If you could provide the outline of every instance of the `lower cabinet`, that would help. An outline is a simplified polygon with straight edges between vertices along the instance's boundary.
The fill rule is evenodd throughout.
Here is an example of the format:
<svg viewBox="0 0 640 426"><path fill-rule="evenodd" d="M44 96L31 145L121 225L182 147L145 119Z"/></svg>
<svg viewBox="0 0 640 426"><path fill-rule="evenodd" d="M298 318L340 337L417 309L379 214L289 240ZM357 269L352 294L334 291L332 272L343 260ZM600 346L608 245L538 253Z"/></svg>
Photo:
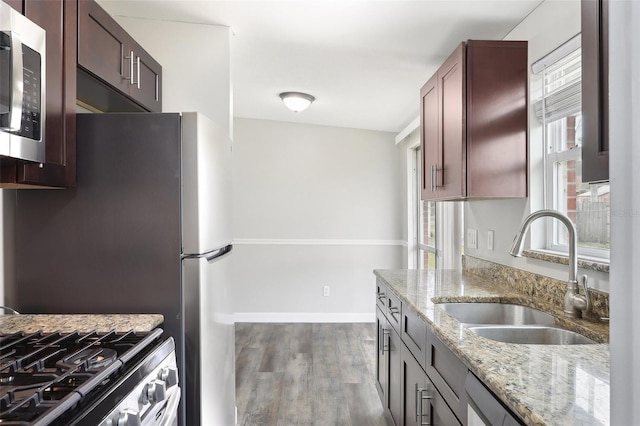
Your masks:
<svg viewBox="0 0 640 426"><path fill-rule="evenodd" d="M376 384L383 405L393 420L395 426L450 425L467 425L467 400L464 388L464 382L468 369L435 335L427 324L400 299L387 288L386 293L387 301L394 302L382 310L377 303L376 312L377 331ZM402 317L401 325L398 319Z"/></svg>
<svg viewBox="0 0 640 426"><path fill-rule="evenodd" d="M427 328L427 347L426 372L432 382L446 400L451 409L458 418L466 422L468 405L468 401L465 389L465 381L468 370L464 363L437 337L430 328Z"/></svg>
<svg viewBox="0 0 640 426"><path fill-rule="evenodd" d="M388 391L389 387L388 374L389 370L388 347L387 333L389 332L386 318L380 309L376 307L376 321L377 325L376 340L377 351L376 360L376 387L384 407L388 408L389 404Z"/></svg>
<svg viewBox="0 0 640 426"><path fill-rule="evenodd" d="M456 425L461 424L455 416L441 395L437 390L418 362L413 356L406 346L402 346L401 373L401 397L403 405L401 417L403 420L402 425L407 426L440 425Z"/></svg>
<svg viewBox="0 0 640 426"><path fill-rule="evenodd" d="M401 396L402 377L401 376L401 367L402 351L405 347L395 329L390 328L390 333L388 334L389 346L389 409L392 418L396 425L403 425L401 408L403 404Z"/></svg>
<svg viewBox="0 0 640 426"><path fill-rule="evenodd" d="M376 386L382 402L384 406L390 413L392 418L396 425L402 425L401 412L401 367L402 349L404 346L398 334L388 321L385 315L380 309L376 308L377 335L376 378Z"/></svg>

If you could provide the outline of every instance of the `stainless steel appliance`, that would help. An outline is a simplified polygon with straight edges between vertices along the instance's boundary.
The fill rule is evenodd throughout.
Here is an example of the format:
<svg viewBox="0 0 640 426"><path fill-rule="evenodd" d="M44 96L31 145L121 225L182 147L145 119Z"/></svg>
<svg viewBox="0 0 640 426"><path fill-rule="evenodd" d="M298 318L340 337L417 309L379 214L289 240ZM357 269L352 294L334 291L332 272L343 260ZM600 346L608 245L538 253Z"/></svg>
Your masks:
<svg viewBox="0 0 640 426"><path fill-rule="evenodd" d="M125 332L93 333L16 333L0 337L0 423L4 425L100 425L156 425L169 426L177 424L178 403L180 399L180 391L173 339L161 339L162 330L157 329L148 333Z"/></svg>
<svg viewBox="0 0 640 426"><path fill-rule="evenodd" d="M44 30L0 0L0 155L38 162L45 162L45 145L44 136L45 132L46 54L46 35Z"/></svg>
<svg viewBox="0 0 640 426"><path fill-rule="evenodd" d="M228 256L231 252L230 181L231 141L215 124L200 114L109 113L105 114L79 114L77 118L77 188L58 191L44 190L16 191L16 220L15 281L5 286L5 303L24 313L162 313L165 319L163 326L166 334L174 338L183 392L180 425L231 425L235 423L235 384L234 341Z"/></svg>

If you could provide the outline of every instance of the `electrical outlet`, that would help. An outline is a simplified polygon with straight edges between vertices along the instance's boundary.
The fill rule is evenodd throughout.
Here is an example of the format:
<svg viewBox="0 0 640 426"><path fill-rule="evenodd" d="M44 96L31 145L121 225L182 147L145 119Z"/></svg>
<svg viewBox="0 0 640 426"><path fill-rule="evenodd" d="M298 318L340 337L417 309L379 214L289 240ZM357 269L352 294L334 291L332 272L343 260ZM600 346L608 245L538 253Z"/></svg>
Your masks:
<svg viewBox="0 0 640 426"><path fill-rule="evenodd" d="M467 232L467 237L466 246L469 248L473 249L477 249L478 247L478 230L476 229L468 229Z"/></svg>
<svg viewBox="0 0 640 426"><path fill-rule="evenodd" d="M487 249L490 250L494 250L494 231L492 230L488 230L487 235Z"/></svg>
<svg viewBox="0 0 640 426"><path fill-rule="evenodd" d="M324 286L323 289L323 296L325 297L329 297L330 295L330 287L328 286Z"/></svg>

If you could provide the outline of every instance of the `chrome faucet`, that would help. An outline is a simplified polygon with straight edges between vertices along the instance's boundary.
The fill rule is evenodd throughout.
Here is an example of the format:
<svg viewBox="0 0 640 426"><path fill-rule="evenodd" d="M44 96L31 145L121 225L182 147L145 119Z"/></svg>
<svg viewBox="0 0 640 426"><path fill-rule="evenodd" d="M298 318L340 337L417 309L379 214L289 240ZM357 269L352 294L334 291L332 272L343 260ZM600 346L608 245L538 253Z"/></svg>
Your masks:
<svg viewBox="0 0 640 426"><path fill-rule="evenodd" d="M556 218L565 225L568 231L569 253L569 277L567 283L567 289L564 298L564 313L566 317L579 318L590 309L591 305L590 297L588 292L586 275L582 275L582 283L584 295L579 294L578 290L577 273L577 257L576 253L577 245L577 234L575 226L567 216L555 210L539 210L529 215L523 222L519 231L514 240L513 244L509 253L515 257L521 257L524 244L524 237L531 223L535 220L542 217L549 217Z"/></svg>

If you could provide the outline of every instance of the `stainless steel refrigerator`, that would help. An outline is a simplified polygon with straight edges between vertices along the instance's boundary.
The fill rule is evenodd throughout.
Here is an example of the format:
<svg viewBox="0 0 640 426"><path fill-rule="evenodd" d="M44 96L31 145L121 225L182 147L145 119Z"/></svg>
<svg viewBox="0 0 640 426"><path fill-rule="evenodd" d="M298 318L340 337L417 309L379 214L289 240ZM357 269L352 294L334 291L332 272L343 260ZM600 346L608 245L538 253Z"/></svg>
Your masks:
<svg viewBox="0 0 640 426"><path fill-rule="evenodd" d="M232 243L230 210L231 196L231 141L212 121L197 113L128 114L111 113L107 114L79 114L77 120L77 189L16 190L15 281L6 285L6 303L25 313L160 313L164 315L164 331L175 338L183 392L181 421L183 425L231 425L235 423L235 386L234 341L229 266Z"/></svg>

